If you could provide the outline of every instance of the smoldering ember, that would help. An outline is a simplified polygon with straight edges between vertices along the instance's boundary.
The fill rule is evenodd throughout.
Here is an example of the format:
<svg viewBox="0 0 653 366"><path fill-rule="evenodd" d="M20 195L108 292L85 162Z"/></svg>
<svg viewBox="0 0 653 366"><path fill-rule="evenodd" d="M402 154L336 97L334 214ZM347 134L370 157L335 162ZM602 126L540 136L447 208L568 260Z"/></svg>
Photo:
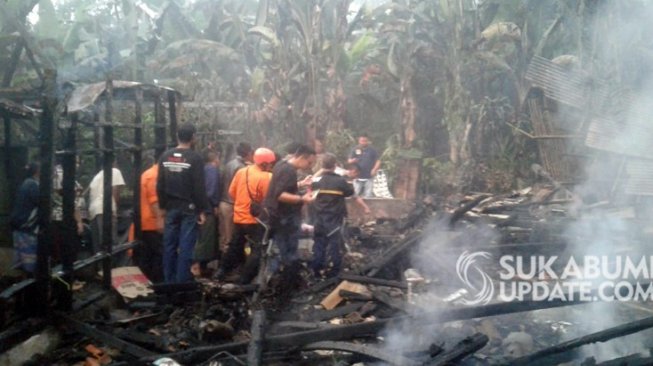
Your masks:
<svg viewBox="0 0 653 366"><path fill-rule="evenodd" d="M219 0L0 0L0 279L0 365L653 365L653 126L653 2L640 0Z"/></svg>

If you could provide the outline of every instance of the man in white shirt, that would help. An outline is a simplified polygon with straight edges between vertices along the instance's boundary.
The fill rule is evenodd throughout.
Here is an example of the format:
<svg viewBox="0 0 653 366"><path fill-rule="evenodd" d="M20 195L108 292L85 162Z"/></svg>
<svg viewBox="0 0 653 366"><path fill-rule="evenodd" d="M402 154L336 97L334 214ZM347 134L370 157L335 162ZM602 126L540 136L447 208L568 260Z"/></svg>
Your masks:
<svg viewBox="0 0 653 366"><path fill-rule="evenodd" d="M103 200L104 186L104 172L102 169L92 180L89 186L89 218L91 222L93 247L93 252L96 253L100 250L102 241ZM115 241L116 235L116 227L117 207L119 199L121 187L125 185L124 179L119 169L114 166L112 170L112 194L113 198L112 203L113 230L112 236Z"/></svg>

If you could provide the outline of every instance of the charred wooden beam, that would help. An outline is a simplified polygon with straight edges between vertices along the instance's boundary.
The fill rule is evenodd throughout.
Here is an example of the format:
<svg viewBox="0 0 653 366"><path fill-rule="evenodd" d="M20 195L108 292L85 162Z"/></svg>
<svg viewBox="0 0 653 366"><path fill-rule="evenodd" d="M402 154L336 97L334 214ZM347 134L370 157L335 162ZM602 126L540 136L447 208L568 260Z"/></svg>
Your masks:
<svg viewBox="0 0 653 366"><path fill-rule="evenodd" d="M19 293L28 289L35 285L36 281L35 279L27 279L15 284L1 292L0 293L0 302L5 301ZM104 259L104 258L110 254L103 253L99 253L91 257L81 260L76 261L73 268L75 272L77 271ZM123 252L136 246L139 242L127 242L119 245L113 248L112 256ZM51 277L62 276L64 271L60 265L52 269Z"/></svg>
<svg viewBox="0 0 653 366"><path fill-rule="evenodd" d="M71 284L73 281L74 265L76 254L76 247L75 243L79 240L77 234L77 224L75 216L75 202L76 194L75 189L76 157L74 152L76 148L76 131L78 115L74 114L67 129L64 146L68 153L63 155L62 161L63 177L62 188L63 230L63 238L61 252L61 257L63 273L62 277L66 284ZM62 310L70 310L72 306L72 290L71 286L59 286L59 293L58 304Z"/></svg>
<svg viewBox="0 0 653 366"><path fill-rule="evenodd" d="M489 195L480 195L469 202L458 208L453 212L449 218L449 227L453 227L457 221L461 219L467 212L471 210L475 207L482 201L489 197Z"/></svg>
<svg viewBox="0 0 653 366"><path fill-rule="evenodd" d="M113 128L111 125L113 118L113 83L111 78L107 78L106 85L105 124L103 128L104 135L103 142L104 153L103 154L103 208L101 240L104 252L108 253L112 253L113 237L113 211L112 207L113 197L113 165L115 157L113 150L114 145L113 136ZM111 287L111 277L112 261L110 256L106 256L102 262L103 278L103 285L108 291Z"/></svg>
<svg viewBox="0 0 653 366"><path fill-rule="evenodd" d="M453 349L440 354L428 362L425 363L425 366L443 366L452 364L456 364L471 354L483 348L488 343L489 339L487 336L481 333L477 333L459 342Z"/></svg>
<svg viewBox="0 0 653 366"><path fill-rule="evenodd" d="M592 358L581 363L581 366L625 366L623 365L632 366L646 366L653 365L653 357L647 357L640 354L634 354L628 356L620 357L607 361L598 363Z"/></svg>
<svg viewBox="0 0 653 366"><path fill-rule="evenodd" d="M108 295L107 291L102 290L92 294L88 296L82 301L77 302L72 305L72 310L73 312L77 312L93 304L101 299L102 299Z"/></svg>
<svg viewBox="0 0 653 366"><path fill-rule="evenodd" d="M363 276L346 273L339 274L339 279L366 284L370 284L374 285L391 287L405 289L407 288L407 284L402 282L389 280L385 280L366 276Z"/></svg>
<svg viewBox="0 0 653 366"><path fill-rule="evenodd" d="M247 354L247 364L253 366L257 366L261 365L266 323L265 310L256 310L252 316L251 337Z"/></svg>
<svg viewBox="0 0 653 366"><path fill-rule="evenodd" d="M109 333L100 330L75 319L74 317L59 313L58 316L63 323L71 327L81 334L90 338L103 342L109 346L117 349L135 358L151 357L156 356L156 354L143 348L120 339Z"/></svg>
<svg viewBox="0 0 653 366"><path fill-rule="evenodd" d="M50 281L49 254L52 247L51 222L51 208L53 179L54 134L57 118L56 70L46 70L45 74L43 98L42 102L43 110L40 121L40 159L41 165L39 191L38 221L39 227L35 276L36 285L32 287L34 291L34 297L30 304L32 308L32 314L45 316L48 311L48 297Z"/></svg>
<svg viewBox="0 0 653 366"><path fill-rule="evenodd" d="M583 303L579 301L524 301L516 302L492 304L483 306L447 309L411 316L403 316L367 322L322 329L303 331L266 337L265 348L272 350L294 347L325 340L341 340L374 335L388 326L399 324L412 324L416 325L437 324L451 321L477 318L559 307L575 305ZM190 363L208 358L220 352L244 352L249 342L234 342L215 346L199 347L166 355L180 362Z"/></svg>
<svg viewBox="0 0 653 366"><path fill-rule="evenodd" d="M355 301L366 302L374 299L373 298L372 296L368 294L364 294L351 291L343 289L339 290L338 295L344 299L351 301Z"/></svg>
<svg viewBox="0 0 653 366"><path fill-rule="evenodd" d="M277 331L280 329L296 329L307 330L322 329L331 327L335 327L338 325L334 325L326 323L318 322L296 321L283 321L274 324L270 332L277 333L281 333Z"/></svg>
<svg viewBox="0 0 653 366"><path fill-rule="evenodd" d="M530 365L537 361L542 360L550 356L557 355L574 349L584 345L599 342L605 342L609 340L639 332L653 327L653 316L640 320L624 324L601 331L567 341L562 343L510 361L510 365Z"/></svg>
<svg viewBox="0 0 653 366"><path fill-rule="evenodd" d="M177 102L178 100L176 91L168 91L167 93L169 112L169 126L171 143L174 144L177 140L177 127L178 123L177 116Z"/></svg>
<svg viewBox="0 0 653 366"><path fill-rule="evenodd" d="M140 181L142 168L142 147L143 143L142 124L142 111L143 93L141 89L135 89L135 96L134 105L135 109L134 124L134 144L135 148L133 151L133 166L135 167L132 185L133 189L133 212L134 238L139 241L142 240L141 204L140 202L141 196Z"/></svg>
<svg viewBox="0 0 653 366"><path fill-rule="evenodd" d="M9 188L8 192L14 192L15 188L15 174L9 174L9 172L13 172L13 161L11 151L11 146L13 143L12 138L11 119L8 115L3 117L4 127L4 159L5 169L7 181ZM14 194L9 194L7 198L8 200L8 207L13 207Z"/></svg>
<svg viewBox="0 0 653 366"><path fill-rule="evenodd" d="M159 158L168 147L166 136L166 128L165 117L163 114L163 108L160 95L156 95L154 99L154 113L155 121L154 125L155 145L155 155Z"/></svg>
<svg viewBox="0 0 653 366"><path fill-rule="evenodd" d="M299 295L302 295L318 293L324 290L329 287L334 285L338 283L338 277L332 277L324 281L319 282L315 284L309 288L301 292Z"/></svg>
<svg viewBox="0 0 653 366"><path fill-rule="evenodd" d="M409 358L405 357L398 353L390 352L382 349L378 347L365 344L359 344L348 342L321 341L309 344L301 348L304 350L331 350L348 352L385 362L392 365L408 366L412 365L416 366L422 364Z"/></svg>
<svg viewBox="0 0 653 366"><path fill-rule="evenodd" d="M347 315L360 309L365 305L365 302L353 302L348 304L329 310L318 309L308 314L304 320L309 321L323 321Z"/></svg>
<svg viewBox="0 0 653 366"><path fill-rule="evenodd" d="M372 291L372 295L373 299L387 306L392 309L402 312L406 312L406 308L403 303L398 302L385 293L381 291Z"/></svg>
<svg viewBox="0 0 653 366"><path fill-rule="evenodd" d="M406 251L418 243L421 238L421 233L414 233L402 241L393 245L389 250L381 255L373 261L365 266L360 272L372 277L376 275L380 270L400 256Z"/></svg>

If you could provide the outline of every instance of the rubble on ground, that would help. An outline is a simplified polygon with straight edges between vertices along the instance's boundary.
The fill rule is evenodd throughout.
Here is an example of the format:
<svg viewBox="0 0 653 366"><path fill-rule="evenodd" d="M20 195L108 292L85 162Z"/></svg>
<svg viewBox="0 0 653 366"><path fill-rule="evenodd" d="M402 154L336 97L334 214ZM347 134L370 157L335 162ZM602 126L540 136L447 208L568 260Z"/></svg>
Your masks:
<svg viewBox="0 0 653 366"><path fill-rule="evenodd" d="M585 365L599 364L583 341L539 355L535 353L583 335L602 331L600 327L583 323L583 312L594 311L591 304L522 301L468 305L460 302L469 295L454 273L442 269L444 262L449 264L465 251L496 253L563 253L575 244L568 229L569 223L598 210L602 218L616 216L634 220L627 207L615 207L608 204L585 204L556 185L538 185L503 195L472 193L443 200L428 195L403 217L379 219L349 228L344 270L337 278L316 278L303 267L296 288L280 285L273 277L264 289L257 285L238 285L205 278L186 284L155 284L146 289L117 284L115 291L92 300L97 287L91 284L78 286L74 314L54 313L55 330L62 335L56 349L32 358L32 364L91 365L149 364L214 365L300 364L311 365L358 364L435 365L458 364L481 365L508 364L515 360L529 364L538 362L559 363L574 360ZM616 315L609 326L616 327L614 332L596 336L604 341L633 333L632 327L622 328L636 318L650 315L651 309L615 303L600 306L610 306ZM299 252L306 260L310 255L309 242ZM650 355L630 355L630 360L648 360ZM602 355L607 361L620 355Z"/></svg>

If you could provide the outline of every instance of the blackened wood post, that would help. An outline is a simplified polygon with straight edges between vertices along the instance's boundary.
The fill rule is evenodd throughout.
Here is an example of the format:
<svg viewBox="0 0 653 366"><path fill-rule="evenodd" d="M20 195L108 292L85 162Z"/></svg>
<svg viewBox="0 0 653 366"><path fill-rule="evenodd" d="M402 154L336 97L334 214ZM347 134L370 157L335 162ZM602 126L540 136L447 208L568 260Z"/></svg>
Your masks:
<svg viewBox="0 0 653 366"><path fill-rule="evenodd" d="M170 134L171 144L174 146L177 142L177 129L178 125L177 116L177 99L176 92L172 91L167 92L168 97L169 113L169 120Z"/></svg>
<svg viewBox="0 0 653 366"><path fill-rule="evenodd" d="M7 198L10 207L13 207L15 184L15 176L13 168L11 151L12 139L11 118L7 116L4 116L4 155L5 173L7 180L9 191L13 194L9 194Z"/></svg>
<svg viewBox="0 0 653 366"><path fill-rule="evenodd" d="M134 231L135 240L142 240L142 229L140 199L141 192L140 187L140 179L142 164L142 149L143 145L142 130L142 112L143 92L139 88L135 90L135 112L134 123L136 126L134 132L134 145L135 145L133 153L134 168L133 193Z"/></svg>
<svg viewBox="0 0 653 366"><path fill-rule="evenodd" d="M155 123L154 127L155 135L155 154L157 158L161 156L165 150L167 150L166 128L165 119L163 113L163 107L161 101L161 96L158 94L156 94L154 99L155 115Z"/></svg>
<svg viewBox="0 0 653 366"><path fill-rule="evenodd" d="M95 152L94 154L95 162L95 167L94 171L97 172L103 167L102 163L103 159L103 155L101 147L102 147L102 128L100 124L100 114L96 106L93 113L94 131L93 140Z"/></svg>
<svg viewBox="0 0 653 366"><path fill-rule="evenodd" d="M40 123L40 159L41 165L39 189L39 199L38 216L39 228L35 276L36 282L33 300L28 303L34 315L46 315L48 310L50 277L50 249L52 245L51 224L51 207L53 178L54 130L57 117L56 108L57 104L56 89L56 70L47 69L44 76L42 103L42 113Z"/></svg>
<svg viewBox="0 0 653 366"><path fill-rule="evenodd" d="M113 224L112 219L113 215L112 206L113 199L112 180L112 173L114 158L114 151L112 117L113 112L112 107L113 87L112 80L109 78L106 83L105 100L106 101L105 108L104 134L103 139L104 144L103 149L104 153L103 168L104 173L103 200L102 235L102 246L105 253L109 254L103 261L103 283L106 289L111 289L111 278L112 256L111 258L113 235Z"/></svg>
<svg viewBox="0 0 653 366"><path fill-rule="evenodd" d="M266 324L266 315L264 310L256 310L252 316L251 337L247 354L247 364L251 366L257 366L261 365L265 330Z"/></svg>
<svg viewBox="0 0 653 366"><path fill-rule="evenodd" d="M61 254L63 273L63 278L66 283L70 284L74 281L73 270L73 265L76 258L76 244L79 239L76 231L77 227L75 217L75 202L76 194L75 190L76 160L76 128L78 120L78 116L76 113L71 116L70 124L67 129L64 146L64 155L62 160L63 176L62 188L63 192L63 200L62 204L63 214L63 223L64 227ZM60 297L58 302L62 309L69 310L72 308L72 288L69 287L60 293Z"/></svg>
<svg viewBox="0 0 653 366"><path fill-rule="evenodd" d="M4 133L5 139L4 143L5 149L5 169L9 191L13 193L8 196L10 208L13 206L13 201L15 185L15 181L13 171L14 171L12 162L11 149L12 142L11 135L11 118L5 114L4 119ZM16 69L23 49L24 43L22 38L17 40L16 44L12 53L11 58L3 76L2 85L3 88L10 87Z"/></svg>

